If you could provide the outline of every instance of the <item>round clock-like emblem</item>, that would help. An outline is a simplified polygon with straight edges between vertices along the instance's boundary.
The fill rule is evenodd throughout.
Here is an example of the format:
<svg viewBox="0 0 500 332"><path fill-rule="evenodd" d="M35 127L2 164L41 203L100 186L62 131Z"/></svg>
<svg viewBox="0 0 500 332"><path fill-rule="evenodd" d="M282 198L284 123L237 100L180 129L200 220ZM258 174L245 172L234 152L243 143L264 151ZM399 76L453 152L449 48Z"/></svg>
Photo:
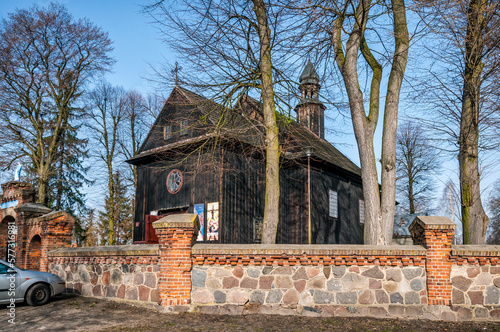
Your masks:
<svg viewBox="0 0 500 332"><path fill-rule="evenodd" d="M176 169L174 169L168 174L166 184L168 192L172 194L176 194L181 189L183 182L183 176L180 170Z"/></svg>

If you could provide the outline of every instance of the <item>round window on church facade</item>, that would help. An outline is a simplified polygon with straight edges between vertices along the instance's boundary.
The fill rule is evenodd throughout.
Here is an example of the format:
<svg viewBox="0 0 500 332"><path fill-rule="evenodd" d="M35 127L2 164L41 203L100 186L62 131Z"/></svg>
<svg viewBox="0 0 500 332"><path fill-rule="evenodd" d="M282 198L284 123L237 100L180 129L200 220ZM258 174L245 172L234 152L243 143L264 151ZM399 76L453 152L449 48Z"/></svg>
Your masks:
<svg viewBox="0 0 500 332"><path fill-rule="evenodd" d="M176 169L174 169L168 174L166 184L168 192L172 194L176 194L181 188L183 184L183 176L180 170Z"/></svg>

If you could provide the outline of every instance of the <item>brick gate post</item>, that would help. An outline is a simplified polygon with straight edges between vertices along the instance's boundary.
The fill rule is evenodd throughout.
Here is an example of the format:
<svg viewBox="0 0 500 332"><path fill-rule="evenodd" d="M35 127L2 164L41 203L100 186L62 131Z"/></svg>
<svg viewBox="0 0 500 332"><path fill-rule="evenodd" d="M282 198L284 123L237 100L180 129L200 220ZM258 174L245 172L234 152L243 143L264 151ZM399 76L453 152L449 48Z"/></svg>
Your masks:
<svg viewBox="0 0 500 332"><path fill-rule="evenodd" d="M452 294L451 273L452 262L450 260L451 246L455 231L456 226L454 222L445 217L427 216L417 216L409 227L415 245L422 245L427 249L426 266L428 301L428 305L451 305Z"/></svg>
<svg viewBox="0 0 500 332"><path fill-rule="evenodd" d="M199 229L199 223L197 214L178 214L167 216L153 223L153 227L158 238L159 244L159 265L160 274L158 286L159 290L160 298L159 304L166 306L180 306L189 305L191 300L191 273L192 269L191 248L196 238L197 233Z"/></svg>

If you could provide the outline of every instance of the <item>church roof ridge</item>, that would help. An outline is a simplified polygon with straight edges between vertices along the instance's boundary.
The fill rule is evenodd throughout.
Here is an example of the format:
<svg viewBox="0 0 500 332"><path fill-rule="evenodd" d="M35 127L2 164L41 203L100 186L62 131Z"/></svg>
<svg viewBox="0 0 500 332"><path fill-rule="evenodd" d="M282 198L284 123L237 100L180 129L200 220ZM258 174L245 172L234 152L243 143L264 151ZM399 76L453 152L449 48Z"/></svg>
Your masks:
<svg viewBox="0 0 500 332"><path fill-rule="evenodd" d="M258 139L264 134L257 128L257 123L263 115L261 110L262 104L257 100L246 94L238 99L242 102L234 104L232 108L227 110L225 125L220 132L209 135L202 135L194 138L173 143L155 148L145 150L143 145L138 154L126 161L133 163L146 157L154 155L160 152L211 137L221 135L227 138L233 137L252 145L258 145L262 144L262 140ZM288 125L284 124L280 125L280 133L293 136L296 145L290 147L311 146L314 148L313 155L324 161L357 175L361 175L360 168L341 152L331 143L321 138L308 129L297 122L293 121ZM198 108L208 119L211 123L215 125L219 117L225 108L217 102L191 91L181 87L175 86L171 94L175 91L179 93L194 107ZM262 115L258 118L252 118L240 112L245 111L244 104L252 107ZM144 144L151 134L151 130L145 140ZM239 112L233 111L243 106ZM169 102L170 97L166 100ZM314 68L311 66L315 74ZM172 100L170 102L176 102Z"/></svg>

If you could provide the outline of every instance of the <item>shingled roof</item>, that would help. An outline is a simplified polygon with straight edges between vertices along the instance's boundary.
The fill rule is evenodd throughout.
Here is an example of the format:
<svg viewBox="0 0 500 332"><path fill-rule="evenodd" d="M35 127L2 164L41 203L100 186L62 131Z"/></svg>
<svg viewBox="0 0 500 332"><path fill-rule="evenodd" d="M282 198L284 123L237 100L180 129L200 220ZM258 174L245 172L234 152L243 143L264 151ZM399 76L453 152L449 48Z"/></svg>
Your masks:
<svg viewBox="0 0 500 332"><path fill-rule="evenodd" d="M126 161L133 164L141 159L152 156L174 149L215 137L220 137L228 139L234 139L259 148L263 146L265 137L264 130L262 104L247 95L243 95L232 108L226 108L213 101L193 92L176 85L171 94L178 93L184 97L185 102L200 112L216 130L207 129L206 134L151 149L145 150L143 145L136 156ZM290 121L278 114L278 121L284 158L292 159L305 157L305 147L312 147L311 157L318 161L322 161L361 177L361 169L351 161L330 143L316 135L307 128L294 121ZM151 131L146 138L146 142L151 134ZM168 98L166 104L172 101ZM286 147L282 144L286 141Z"/></svg>
<svg viewBox="0 0 500 332"><path fill-rule="evenodd" d="M320 79L313 65L310 60L309 60L302 73L299 79L300 80L300 84L318 84L318 83Z"/></svg>

